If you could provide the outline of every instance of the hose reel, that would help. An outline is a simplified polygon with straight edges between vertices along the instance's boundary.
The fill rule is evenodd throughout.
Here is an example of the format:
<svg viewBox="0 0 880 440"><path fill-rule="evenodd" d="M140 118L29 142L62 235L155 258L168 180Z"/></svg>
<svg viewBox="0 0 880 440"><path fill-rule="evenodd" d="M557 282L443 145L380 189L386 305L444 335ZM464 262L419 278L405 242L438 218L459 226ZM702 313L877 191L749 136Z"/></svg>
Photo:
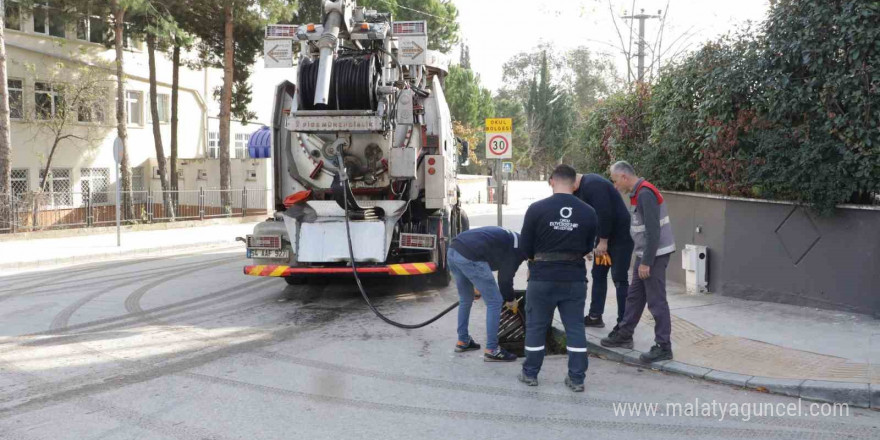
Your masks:
<svg viewBox="0 0 880 440"><path fill-rule="evenodd" d="M320 60L303 59L299 74L299 88L301 95L301 102L303 110L368 110L375 111L378 105L377 90L380 79L380 70L378 66L378 58L372 54L361 54L357 55L344 55L334 60L331 79L329 104L325 105L315 105L314 100L320 65Z"/></svg>

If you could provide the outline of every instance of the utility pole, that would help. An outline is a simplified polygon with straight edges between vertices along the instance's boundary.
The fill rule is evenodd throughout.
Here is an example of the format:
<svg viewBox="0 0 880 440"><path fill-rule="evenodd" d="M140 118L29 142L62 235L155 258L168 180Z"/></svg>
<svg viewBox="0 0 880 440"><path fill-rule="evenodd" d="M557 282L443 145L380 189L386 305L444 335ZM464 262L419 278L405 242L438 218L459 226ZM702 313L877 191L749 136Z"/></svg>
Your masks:
<svg viewBox="0 0 880 440"><path fill-rule="evenodd" d="M645 51L646 44L645 37L645 20L657 18L662 18L662 10L658 10L658 15L648 15L644 13L644 9L642 9L640 14L636 15L622 16L621 19L639 20L639 25L638 58L638 74L637 81L641 83L644 79L644 71L645 65L644 61L646 56Z"/></svg>

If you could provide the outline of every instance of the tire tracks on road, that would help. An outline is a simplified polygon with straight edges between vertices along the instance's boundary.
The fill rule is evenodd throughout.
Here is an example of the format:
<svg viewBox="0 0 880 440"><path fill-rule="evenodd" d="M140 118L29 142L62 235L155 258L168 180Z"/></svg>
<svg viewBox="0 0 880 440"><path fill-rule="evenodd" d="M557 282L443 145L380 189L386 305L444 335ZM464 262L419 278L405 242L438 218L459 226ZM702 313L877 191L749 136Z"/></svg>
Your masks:
<svg viewBox="0 0 880 440"><path fill-rule="evenodd" d="M97 298L120 288L154 276L163 275L173 273L179 273L182 269L184 275L195 273L206 267L222 266L228 262L234 261L236 259L224 258L203 262L182 264L172 268L165 268L165 270L147 275L141 275L132 280L128 280L88 295L79 299L56 315L53 319L48 332L55 332L67 327L70 319L74 313L87 304Z"/></svg>

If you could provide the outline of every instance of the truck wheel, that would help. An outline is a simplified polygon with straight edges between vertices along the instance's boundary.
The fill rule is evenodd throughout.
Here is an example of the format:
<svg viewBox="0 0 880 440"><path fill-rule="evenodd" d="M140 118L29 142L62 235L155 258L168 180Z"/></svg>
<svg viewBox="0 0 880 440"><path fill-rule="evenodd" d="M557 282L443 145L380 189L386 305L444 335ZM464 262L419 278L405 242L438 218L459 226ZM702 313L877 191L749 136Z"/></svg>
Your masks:
<svg viewBox="0 0 880 440"><path fill-rule="evenodd" d="M435 287L448 287L450 284L452 279L450 271L447 268L436 273L428 275L427 278L428 284Z"/></svg>
<svg viewBox="0 0 880 440"><path fill-rule="evenodd" d="M468 216L466 212L462 210L459 210L460 216L459 223L460 221L460 229L459 233L467 231L470 229L470 225Z"/></svg>
<svg viewBox="0 0 880 440"><path fill-rule="evenodd" d="M285 277L285 280L288 285L303 285L307 284L308 280L308 279L304 277L300 277L290 276L289 277Z"/></svg>

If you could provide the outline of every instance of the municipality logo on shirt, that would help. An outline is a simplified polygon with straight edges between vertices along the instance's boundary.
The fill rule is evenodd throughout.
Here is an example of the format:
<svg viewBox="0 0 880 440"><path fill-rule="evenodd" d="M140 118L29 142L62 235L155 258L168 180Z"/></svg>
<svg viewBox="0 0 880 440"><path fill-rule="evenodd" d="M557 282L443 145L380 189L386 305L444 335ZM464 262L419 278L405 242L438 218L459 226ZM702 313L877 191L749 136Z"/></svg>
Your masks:
<svg viewBox="0 0 880 440"><path fill-rule="evenodd" d="M550 222L549 224L554 230L565 231L572 231L579 226L577 223L573 223L569 220L573 213L573 207L562 207L559 213L561 218L557 221Z"/></svg>

